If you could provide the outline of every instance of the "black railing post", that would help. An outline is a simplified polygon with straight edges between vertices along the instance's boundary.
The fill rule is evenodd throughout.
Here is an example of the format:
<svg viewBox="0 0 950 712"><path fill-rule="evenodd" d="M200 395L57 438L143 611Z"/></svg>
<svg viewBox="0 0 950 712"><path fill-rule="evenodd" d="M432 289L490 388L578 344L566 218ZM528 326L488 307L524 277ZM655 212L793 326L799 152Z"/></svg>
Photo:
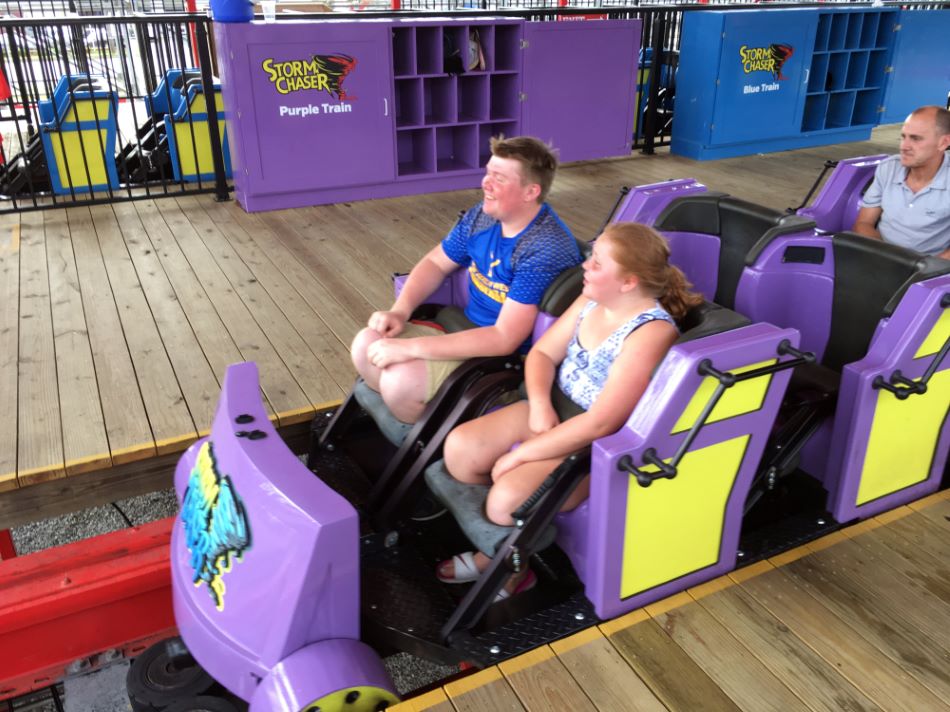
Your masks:
<svg viewBox="0 0 950 712"><path fill-rule="evenodd" d="M150 45L149 39L152 33L152 28L151 24L141 23L136 25L136 39L139 50L139 55L143 63L143 77L145 81L145 94L151 96L158 84L155 75L155 64Z"/></svg>
<svg viewBox="0 0 950 712"><path fill-rule="evenodd" d="M69 28L71 50L79 73L87 74L91 74L88 53L88 49L84 46L83 25L74 25ZM105 55L100 47L100 56Z"/></svg>
<svg viewBox="0 0 950 712"><path fill-rule="evenodd" d="M228 189L225 172L221 139L218 122L216 101L209 44L207 34L207 20L195 22L196 38L203 90L206 98L208 118L209 139L211 143L211 152L215 175L215 193L217 201L224 201L229 199Z"/></svg>
<svg viewBox="0 0 950 712"><path fill-rule="evenodd" d="M664 14L659 12L654 18L653 29L653 40L650 73L649 94L647 102L647 108L643 126L644 138L643 154L648 155L654 154L655 140L657 128L657 108L663 61L663 50L666 22Z"/></svg>

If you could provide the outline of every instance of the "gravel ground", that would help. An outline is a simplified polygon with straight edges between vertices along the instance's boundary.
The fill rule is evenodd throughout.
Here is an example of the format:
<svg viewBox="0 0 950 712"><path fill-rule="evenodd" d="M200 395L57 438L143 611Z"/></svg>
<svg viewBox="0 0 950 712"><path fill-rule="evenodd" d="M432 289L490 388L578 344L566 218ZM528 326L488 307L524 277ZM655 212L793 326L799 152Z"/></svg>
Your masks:
<svg viewBox="0 0 950 712"><path fill-rule="evenodd" d="M129 525L123 515L135 526L174 515L178 505L173 490L169 489L114 502L114 505L105 505L44 520L10 530L18 553L23 555L123 529Z"/></svg>

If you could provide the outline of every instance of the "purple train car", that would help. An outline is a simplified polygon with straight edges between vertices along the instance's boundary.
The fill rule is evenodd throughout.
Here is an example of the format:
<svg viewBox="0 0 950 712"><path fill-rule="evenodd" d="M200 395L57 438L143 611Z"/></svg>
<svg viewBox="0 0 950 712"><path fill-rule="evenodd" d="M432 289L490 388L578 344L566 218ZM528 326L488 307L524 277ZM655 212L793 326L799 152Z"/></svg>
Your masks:
<svg viewBox="0 0 950 712"><path fill-rule="evenodd" d="M839 231L861 178L829 182L813 210L798 216L778 213L682 180L634 188L613 217L653 224L669 238L674 259L708 300L680 324L682 335L658 368L645 394L621 430L567 459L518 513L516 528L488 532L462 504L450 501L443 513L426 492L425 470L440 457L441 441L454 424L484 412L519 386L520 364L517 358L475 359L456 374L405 438L389 431L357 388L338 409L317 414L307 467L280 441L263 408L254 364L230 367L211 434L190 448L178 464L174 485L183 505L172 543L174 605L181 636L198 663L231 694L249 702L251 711L377 710L398 699L379 657L397 649L442 661L487 665L644 605L843 525L926 495L940 488L950 446L950 263ZM471 586L445 586L435 578L435 562L471 547L470 538L494 557L491 566ZM531 590L496 603L495 596L509 575L530 562L540 582ZM571 513L559 513L560 506L589 471L591 497ZM572 299L570 276L545 299L552 319ZM450 281L442 293L447 304L465 299Z"/></svg>

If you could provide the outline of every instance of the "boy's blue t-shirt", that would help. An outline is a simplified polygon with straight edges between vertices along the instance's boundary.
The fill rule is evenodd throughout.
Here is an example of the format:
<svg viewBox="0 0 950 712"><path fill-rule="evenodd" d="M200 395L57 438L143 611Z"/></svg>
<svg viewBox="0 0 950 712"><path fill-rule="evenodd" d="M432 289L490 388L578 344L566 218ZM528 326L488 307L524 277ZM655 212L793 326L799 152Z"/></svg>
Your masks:
<svg viewBox="0 0 950 712"><path fill-rule="evenodd" d="M579 248L571 233L549 205L545 203L533 221L516 237L502 238L500 222L484 213L480 204L468 211L441 244L446 255L460 266L468 267L470 300L464 312L472 322L480 326L489 326L496 322L504 301L509 298L523 304L538 304L548 286L563 271L582 262Z"/></svg>

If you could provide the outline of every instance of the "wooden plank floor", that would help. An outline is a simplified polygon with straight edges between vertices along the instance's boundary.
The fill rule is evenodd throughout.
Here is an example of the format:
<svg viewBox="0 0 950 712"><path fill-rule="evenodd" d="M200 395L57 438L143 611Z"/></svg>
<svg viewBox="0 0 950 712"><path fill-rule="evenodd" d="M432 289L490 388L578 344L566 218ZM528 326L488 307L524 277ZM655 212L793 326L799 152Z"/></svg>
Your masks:
<svg viewBox="0 0 950 712"><path fill-rule="evenodd" d="M839 710L937 711L950 709L950 570L950 491L945 491L698 587L459 680L393 707L393 712L518 711L576 710L682 712L722 710L835 712Z"/></svg>
<svg viewBox="0 0 950 712"><path fill-rule="evenodd" d="M0 528L168 485L168 475L154 474L209 428L226 364L243 360L258 362L266 405L278 426L303 426L319 407L342 398L354 377L347 345L371 312L391 302L390 273L408 270L446 231L458 212L479 200L479 190L462 191L247 215L235 202L217 203L212 196L169 198L0 216ZM620 187L691 176L715 188L779 210L800 202L827 159L894 151L900 127L877 128L872 141L699 163L660 151L655 155L577 163L560 170L550 201L579 238L592 238L613 206Z"/></svg>

